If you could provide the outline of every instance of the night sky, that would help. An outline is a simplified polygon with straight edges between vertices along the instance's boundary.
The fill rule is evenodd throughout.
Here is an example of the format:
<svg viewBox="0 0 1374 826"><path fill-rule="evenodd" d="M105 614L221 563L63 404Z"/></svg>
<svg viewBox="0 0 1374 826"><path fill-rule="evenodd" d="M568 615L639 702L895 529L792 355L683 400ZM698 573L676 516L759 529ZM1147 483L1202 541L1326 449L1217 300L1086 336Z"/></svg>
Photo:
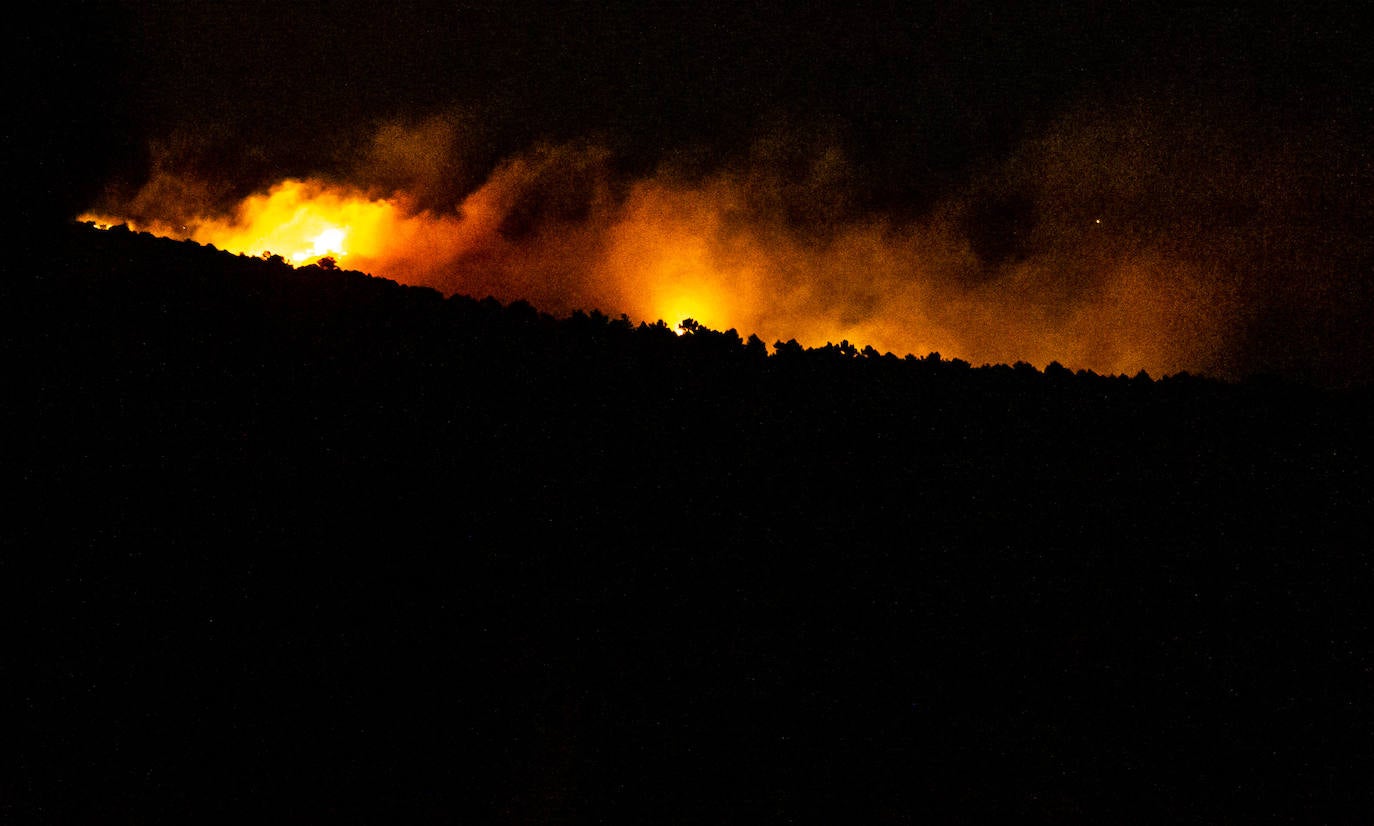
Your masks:
<svg viewBox="0 0 1374 826"><path fill-rule="evenodd" d="M39 174L35 212L70 217L95 205L128 207L159 173L195 183L198 213L220 210L286 176L410 192L414 209L456 210L504 164L550 146L595 159L594 187L622 206L637 182L671 183L674 198L736 186L761 270L798 272L750 285L754 293L810 295L772 315L755 304L723 321L783 338L795 319L820 318L895 347L945 343L978 361L1053 354L1111 371L1130 363L1233 377L1268 371L1333 385L1369 379L1374 343L1365 326L1371 307L1371 90L1367 27L1342 5L1302 4L1262 11L1133 4L755 4L126 2L65 7L17 34L17 52L42 82L22 90L15 174ZM524 188L504 209L502 237L587 218L587 183L560 172ZM894 264L875 288L834 287L836 237L853 237L868 232L863 262L924 255L941 263L908 277ZM560 313L579 301L613 303L624 291L557 285L543 277L521 295ZM1121 327L1142 313L1119 302L1169 296L1128 340L1094 338L1084 329ZM404 162L376 162L387 129L408 135ZM908 339L883 335L903 318L947 333ZM435 285L462 291L513 283L510 266L483 280ZM997 317L1029 303L1037 316L998 328ZM926 296L907 307L891 303L909 287ZM758 239L786 236L785 254Z"/></svg>
<svg viewBox="0 0 1374 826"><path fill-rule="evenodd" d="M1374 749L1369 382L1374 381L1373 32L1351 3L1250 10L1137 3L371 2L46 2L10 16L2 145L11 244L0 260L10 471L0 581L13 582L0 680L15 698L0 778L0 821L196 823L1370 822Z"/></svg>

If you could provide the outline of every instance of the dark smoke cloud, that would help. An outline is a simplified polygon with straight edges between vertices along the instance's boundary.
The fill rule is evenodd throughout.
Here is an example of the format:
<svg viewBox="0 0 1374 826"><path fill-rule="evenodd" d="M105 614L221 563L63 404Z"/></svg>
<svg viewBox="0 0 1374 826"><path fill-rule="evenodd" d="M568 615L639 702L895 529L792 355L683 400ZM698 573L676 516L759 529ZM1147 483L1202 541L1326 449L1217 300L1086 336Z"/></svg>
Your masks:
<svg viewBox="0 0 1374 826"><path fill-rule="evenodd" d="M1106 370L1196 371L1231 376L1267 370L1334 383L1370 376L1370 165L1369 90L1358 82L1368 51L1345 14L1328 8L1290 15L1206 9L1167 15L1145 4L1125 10L1072 5L1045 14L1002 3L971 11L918 8L877 14L824 5L800 13L770 6L653 11L615 7L436 9L404 3L383 15L288 10L262 3L176 16L162 3L124 5L123 94L130 131L153 136L145 162L106 173L105 210L177 227L231 214L244 197L291 177L395 202L413 219L409 251L374 261L388 275L455 290L531 300L556 313L587 306L646 315L697 301L720 313L704 322L813 343L844 336L898 352L934 349L978 362L1026 359Z"/></svg>
<svg viewBox="0 0 1374 826"><path fill-rule="evenodd" d="M1029 243L1067 252L1059 257L1071 280L1092 279L1081 267L1093 257L1077 253L1085 226L1100 236L1090 246L1122 259L1143 253L1180 266L1185 289L1213 307L1214 324L1226 341L1213 368L1227 373L1273 371L1330 382L1369 373L1370 341L1361 320L1373 309L1368 286L1374 250L1363 230L1371 217L1370 172L1358 129L1329 116L1303 122L1288 112L1241 116L1213 98L1177 94L1076 110L1032 146L1034 157L1014 166L1013 187L1036 191L1038 222Z"/></svg>

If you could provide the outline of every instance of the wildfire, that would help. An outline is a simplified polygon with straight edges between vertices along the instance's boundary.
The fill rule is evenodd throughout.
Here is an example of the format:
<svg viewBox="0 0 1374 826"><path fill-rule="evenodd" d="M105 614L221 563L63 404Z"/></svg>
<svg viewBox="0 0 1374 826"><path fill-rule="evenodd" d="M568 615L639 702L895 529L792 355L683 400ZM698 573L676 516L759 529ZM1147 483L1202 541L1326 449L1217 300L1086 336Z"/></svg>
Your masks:
<svg viewBox="0 0 1374 826"><path fill-rule="evenodd" d="M298 267L329 257L343 267L447 293L527 302L556 316L589 309L673 326L690 317L708 328L815 346L843 340L901 354L937 351L976 363L1051 362L1115 373L1146 369L1155 374L1195 368L1220 349L1215 319L1228 307L1223 278L1176 254L1103 236L1076 240L1064 220L1032 254L989 265L980 259L961 227L957 204L923 222L897 223L878 215L797 228L757 193L769 184L726 173L694 179L657 174L616 188L601 150L562 146L543 148L501 163L457 204L421 209L423 187L378 197L374 188L322 179L284 179L223 212L194 197L205 189L174 178L151 181L130 203L80 217L99 226L127 223L131 229L198 242L251 257L273 254ZM131 221L116 216L120 210L163 220Z"/></svg>
<svg viewBox="0 0 1374 826"><path fill-rule="evenodd" d="M727 305L727 289L721 282L733 280L713 266L701 245L689 239L678 239L676 243L645 233L640 226L632 232L629 228L613 241L608 257L610 266L619 268L626 279L634 278L643 285L642 293L635 297L649 309L648 315L675 324L690 317L711 328L730 327L732 314ZM674 330L682 335L681 327Z"/></svg>
<svg viewBox="0 0 1374 826"><path fill-rule="evenodd" d="M291 253L289 257L293 262L301 263L319 259L328 256L338 258L346 257L347 253L343 246L348 230L340 227L330 226L315 236L313 246L308 250Z"/></svg>
<svg viewBox="0 0 1374 826"><path fill-rule="evenodd" d="M360 194L328 188L298 180L285 180L264 193L248 197L228 219L205 221L197 226L192 239L234 252L249 254L277 253L296 264L307 264L328 256L342 263L354 254L365 256L376 253L380 247L387 227L398 218L396 207L387 200L372 200Z"/></svg>
<svg viewBox="0 0 1374 826"><path fill-rule="evenodd" d="M314 263L327 256L341 264L376 257L383 249L390 234L405 217L393 200L370 198L364 194L315 182L287 179L265 192L249 196L227 217L197 218L180 225L157 221L140 223L92 211L78 218L102 228L125 222L133 229L195 241L235 253L254 256L276 254L298 266Z"/></svg>

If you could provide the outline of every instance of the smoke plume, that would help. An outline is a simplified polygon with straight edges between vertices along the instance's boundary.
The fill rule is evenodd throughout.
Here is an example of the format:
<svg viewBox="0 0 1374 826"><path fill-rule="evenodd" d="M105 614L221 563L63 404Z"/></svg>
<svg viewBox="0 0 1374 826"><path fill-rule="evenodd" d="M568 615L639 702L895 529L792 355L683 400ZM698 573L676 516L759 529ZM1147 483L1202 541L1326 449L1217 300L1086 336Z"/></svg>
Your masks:
<svg viewBox="0 0 1374 826"><path fill-rule="evenodd" d="M710 327L813 345L844 340L899 354L933 352L981 363L1050 362L1107 373L1199 373L1229 377L1269 368L1329 380L1335 358L1367 346L1367 336L1334 340L1310 332L1325 319L1332 329L1359 329L1350 317L1369 307L1369 248L1335 243L1364 212L1361 177L1340 177L1353 159L1348 139L1311 128L1256 135L1177 102L1139 99L1069 110L1022 140L1013 154L984 163L968 180L916 215L870 207L842 140L792 132L782 125L758 135L750 152L712 164L663 162L648 174L626 174L608 145L594 140L541 143L491 163L474 120L459 113L383 123L326 167L264 185L241 198L237 185L208 171L192 138L157 146L148 179L132 193L113 192L87 216L253 255L274 251L302 264L328 254L342 266L451 293L526 301L552 314L593 309L646 321L694 318Z"/></svg>

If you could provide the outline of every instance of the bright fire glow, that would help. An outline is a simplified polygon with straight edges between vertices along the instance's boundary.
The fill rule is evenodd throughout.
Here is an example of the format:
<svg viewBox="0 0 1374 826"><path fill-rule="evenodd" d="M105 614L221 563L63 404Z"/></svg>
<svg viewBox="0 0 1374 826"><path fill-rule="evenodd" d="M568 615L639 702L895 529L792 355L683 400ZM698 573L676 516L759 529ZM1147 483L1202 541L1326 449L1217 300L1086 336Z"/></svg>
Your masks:
<svg viewBox="0 0 1374 826"><path fill-rule="evenodd" d="M369 199L363 196L297 180L285 180L266 193L250 196L226 219L204 221L195 228L191 239L230 251L250 255L279 254L299 266L329 256L341 264L347 263L351 254L370 255L381 248L387 227L399 217L397 208L390 201Z"/></svg>
<svg viewBox="0 0 1374 826"><path fill-rule="evenodd" d="M877 215L805 225L792 224L766 195L785 183L726 171L695 179L660 175L618 182L596 147L541 147L498 164L484 183L447 209L419 209L425 185L381 197L370 189L323 180L286 179L241 201L226 213L193 196L205 188L164 173L128 203L80 219L192 240L244 255L275 254L298 266L332 257L339 266L452 294L525 301L555 316L591 309L675 328L688 317L708 328L815 346L843 340L902 355L938 352L975 363L1056 362L1106 373L1148 371L1156 375L1207 366L1224 333L1215 323L1230 307L1224 275L1165 248L1120 242L1106 232L1083 238L1073 233L1086 222L1046 210L1047 231L1029 256L988 264L970 245L958 201L922 220L899 223ZM158 218L136 222L118 217L121 211Z"/></svg>
<svg viewBox="0 0 1374 826"><path fill-rule="evenodd" d="M322 231L313 240L315 244L308 250L291 253L288 257L295 263L301 263L309 261L317 261L324 256L331 256L337 259L348 255L342 245L348 233L347 228L331 227Z"/></svg>
<svg viewBox="0 0 1374 826"><path fill-rule="evenodd" d="M384 248L388 235L405 217L393 200L369 198L363 194L315 182L287 179L265 192L249 196L228 216L197 219L181 227L161 222L128 222L132 229L189 239L235 253L253 256L276 254L296 265L312 264L327 256L341 265L354 263L353 258L373 258ZM120 218L93 212L78 217L101 228L125 222Z"/></svg>

